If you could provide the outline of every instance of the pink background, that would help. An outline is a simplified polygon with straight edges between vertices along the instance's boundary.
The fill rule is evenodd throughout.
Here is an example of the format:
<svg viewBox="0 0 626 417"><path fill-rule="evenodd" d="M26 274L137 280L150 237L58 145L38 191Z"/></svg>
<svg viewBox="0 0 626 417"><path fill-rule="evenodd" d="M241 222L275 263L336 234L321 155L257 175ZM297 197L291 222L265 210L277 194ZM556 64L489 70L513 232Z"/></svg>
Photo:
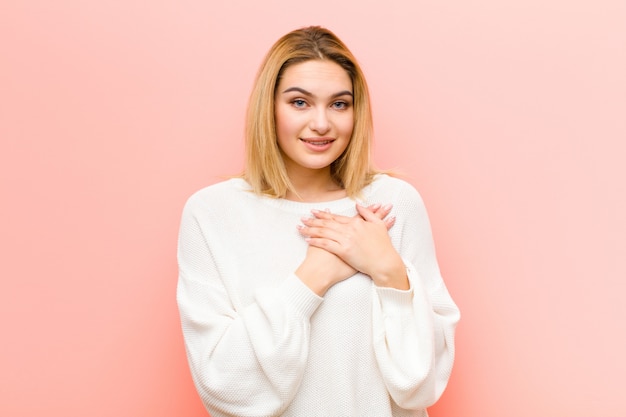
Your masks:
<svg viewBox="0 0 626 417"><path fill-rule="evenodd" d="M458 331L458 359L448 390L430 414L435 417L626 416L623 377L626 373L626 249L626 3L622 0L580 1L548 0L411 1L327 0L304 3L282 0L257 1L139 0L84 1L5 0L0 3L0 188L1 277L0 416L206 416L192 385L186 362L175 300L176 268L175 251L179 216L185 199L195 190L241 170L243 115L254 75L265 51L281 35L302 25L321 24L335 31L360 59L372 89L377 136L375 159L380 167L396 169L421 191L430 211L442 272L464 315Z"/></svg>

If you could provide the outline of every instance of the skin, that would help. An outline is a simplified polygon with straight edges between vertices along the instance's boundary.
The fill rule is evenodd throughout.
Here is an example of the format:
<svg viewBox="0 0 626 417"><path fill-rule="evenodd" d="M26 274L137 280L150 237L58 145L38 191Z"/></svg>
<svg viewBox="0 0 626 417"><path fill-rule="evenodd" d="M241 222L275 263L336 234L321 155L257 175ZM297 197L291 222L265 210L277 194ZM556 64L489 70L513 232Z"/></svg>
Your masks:
<svg viewBox="0 0 626 417"><path fill-rule="evenodd" d="M276 90L275 105L275 112L277 139L289 177L297 191L297 195L288 192L287 199L302 199L308 201L320 201L345 197L345 191L330 178L330 165L341 155L348 145L354 127L352 84L350 77L339 65L331 61L313 60L290 66L285 70ZM314 149L311 143L332 142L323 150Z"/></svg>
<svg viewBox="0 0 626 417"><path fill-rule="evenodd" d="M348 145L354 127L352 84L349 75L336 63L326 60L312 60L287 67L276 89L275 108L277 139L287 171L297 193L288 193L287 199L314 202L329 201L347 196L344 190L332 180L330 166L342 153ZM391 242L388 232L395 222L395 218L389 216L392 206L376 204L368 207L357 205L358 216L348 217L314 210L311 217L302 219L302 224L297 228L310 244L305 258L295 273L310 289L322 297L335 284L350 277L359 271L371 277L376 285L406 290L409 286L404 264Z"/></svg>

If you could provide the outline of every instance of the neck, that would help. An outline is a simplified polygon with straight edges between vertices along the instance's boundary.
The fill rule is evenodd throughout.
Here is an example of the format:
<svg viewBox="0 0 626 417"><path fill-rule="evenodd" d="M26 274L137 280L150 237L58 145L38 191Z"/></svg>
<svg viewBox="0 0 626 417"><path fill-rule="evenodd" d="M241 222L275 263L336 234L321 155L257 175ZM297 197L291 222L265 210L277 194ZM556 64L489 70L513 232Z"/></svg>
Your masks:
<svg viewBox="0 0 626 417"><path fill-rule="evenodd" d="M329 167L319 170L306 170L306 172L297 172L299 173L289 172L289 178L296 192L288 191L285 198L288 200L310 202L319 202L335 200L346 196L345 190L331 178Z"/></svg>

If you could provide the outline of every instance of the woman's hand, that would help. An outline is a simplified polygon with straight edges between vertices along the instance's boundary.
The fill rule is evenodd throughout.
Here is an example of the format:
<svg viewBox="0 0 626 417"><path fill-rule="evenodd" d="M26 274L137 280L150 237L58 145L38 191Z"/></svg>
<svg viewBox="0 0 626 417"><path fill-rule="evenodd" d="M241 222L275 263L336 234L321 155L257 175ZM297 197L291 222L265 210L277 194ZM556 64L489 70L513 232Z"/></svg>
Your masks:
<svg viewBox="0 0 626 417"><path fill-rule="evenodd" d="M334 253L317 246L309 245L305 259L295 272L298 277L318 295L323 296L331 286L355 274L357 270L351 266ZM392 227L395 221L395 217L387 218L392 206L381 207L379 203L366 208L370 214L384 225L386 231ZM347 221L353 218L342 216L335 216L343 221ZM307 228L299 225L299 229L303 235L308 236L303 232ZM322 213L332 215L326 212L314 212L315 217ZM359 213L354 219L362 217ZM306 219L302 221L306 223Z"/></svg>
<svg viewBox="0 0 626 417"><path fill-rule="evenodd" d="M305 235L310 246L324 250L338 257L354 269L370 276L377 286L393 287L399 289L408 289L409 285L404 264L391 242L388 231L395 221L394 217L386 218L392 207L388 205L377 209L386 213L384 217L377 215L377 211L357 205L358 216L350 217L335 215L327 212L317 211L312 212L314 217L302 219L304 226L299 229L301 234Z"/></svg>

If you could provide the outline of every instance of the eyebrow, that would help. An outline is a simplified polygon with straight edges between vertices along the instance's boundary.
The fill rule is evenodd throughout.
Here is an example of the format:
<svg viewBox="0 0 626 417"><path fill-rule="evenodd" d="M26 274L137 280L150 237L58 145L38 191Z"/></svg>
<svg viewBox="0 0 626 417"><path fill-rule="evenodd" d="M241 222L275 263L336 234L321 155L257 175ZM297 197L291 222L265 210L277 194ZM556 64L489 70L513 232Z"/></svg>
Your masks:
<svg viewBox="0 0 626 417"><path fill-rule="evenodd" d="M282 92L284 95L284 93L293 92L299 92L304 95L311 97L314 97L314 94L306 90L299 87L290 87ZM334 98L346 95L353 97L353 93L348 90L344 90L339 92L332 95L331 97Z"/></svg>

